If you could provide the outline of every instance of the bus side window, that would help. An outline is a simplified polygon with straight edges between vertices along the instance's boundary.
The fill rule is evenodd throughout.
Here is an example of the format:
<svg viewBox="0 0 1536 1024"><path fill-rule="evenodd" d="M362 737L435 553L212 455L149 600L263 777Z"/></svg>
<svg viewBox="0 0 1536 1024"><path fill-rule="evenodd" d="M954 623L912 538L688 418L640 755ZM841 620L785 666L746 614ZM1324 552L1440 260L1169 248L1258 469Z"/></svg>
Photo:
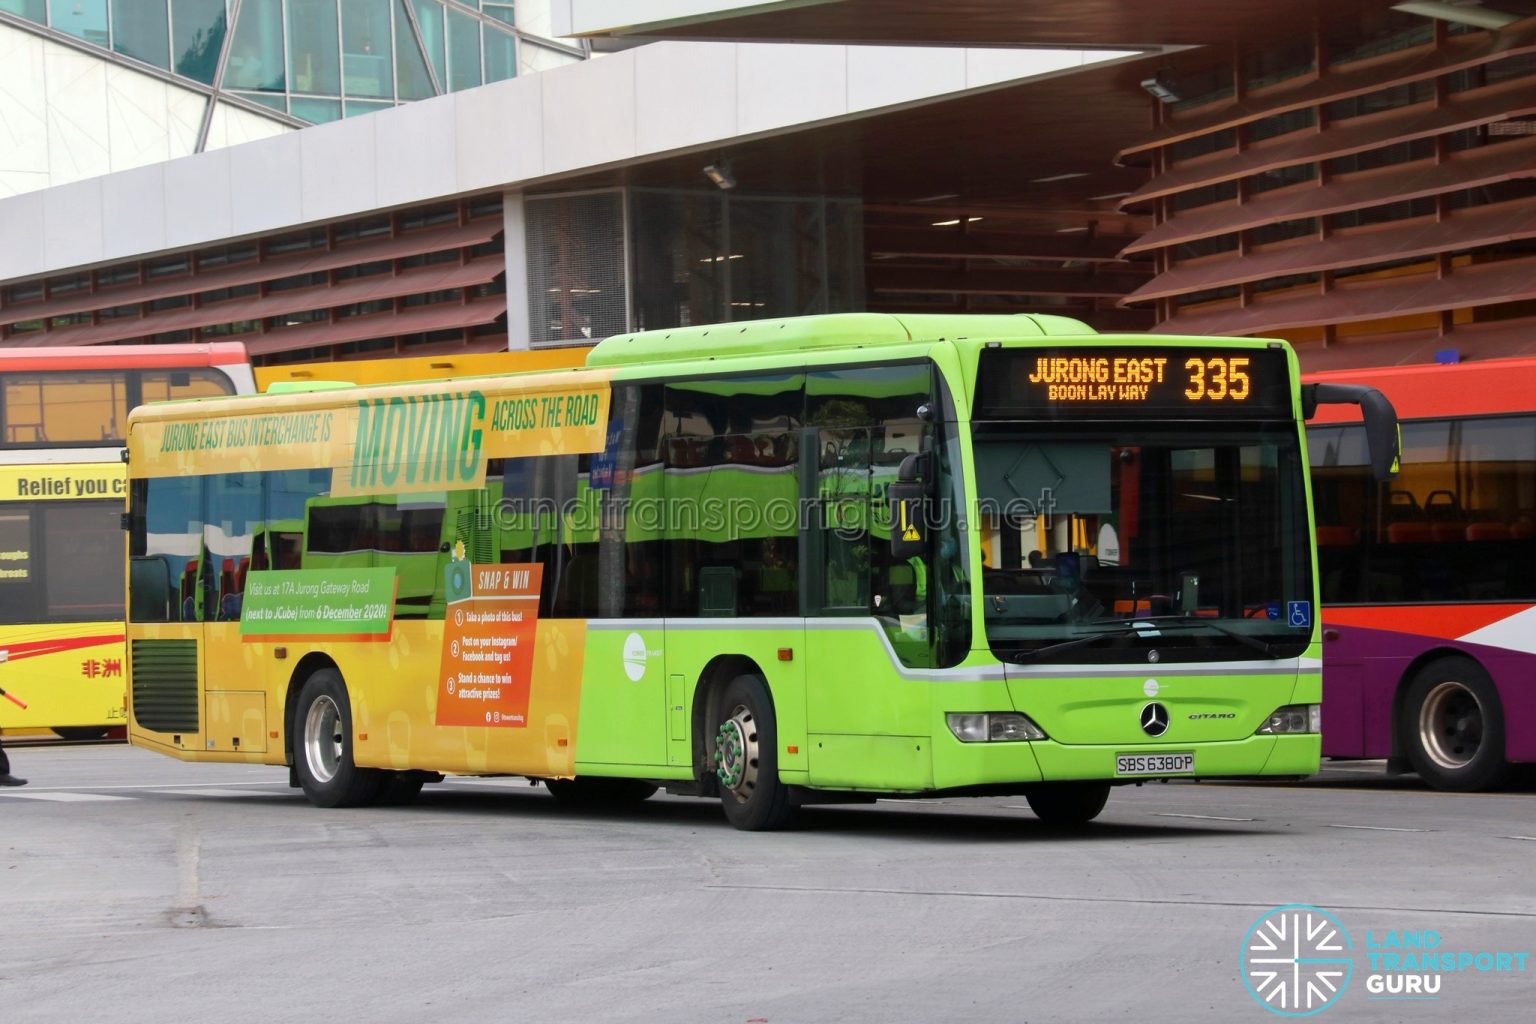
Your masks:
<svg viewBox="0 0 1536 1024"><path fill-rule="evenodd" d="M197 621L198 562L203 556L204 525L203 518L204 477L165 477L135 483L134 508L130 536L130 617L138 622Z"/></svg>
<svg viewBox="0 0 1536 1024"><path fill-rule="evenodd" d="M203 526L203 547L201 593L201 617L203 621L238 622L241 614L244 584L253 537L262 521L263 507L262 474L252 472L216 475L208 478L205 487L206 520Z"/></svg>

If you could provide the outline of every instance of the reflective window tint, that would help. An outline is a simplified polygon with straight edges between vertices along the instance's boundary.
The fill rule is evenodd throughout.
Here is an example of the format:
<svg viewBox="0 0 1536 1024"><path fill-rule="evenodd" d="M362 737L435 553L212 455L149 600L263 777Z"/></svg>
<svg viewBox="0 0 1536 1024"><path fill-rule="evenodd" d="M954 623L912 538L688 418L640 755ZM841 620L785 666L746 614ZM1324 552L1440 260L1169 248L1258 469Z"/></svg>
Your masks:
<svg viewBox="0 0 1536 1024"><path fill-rule="evenodd" d="M172 0L172 51L175 56L175 72L208 84L213 84L226 30L225 0Z"/></svg>
<svg viewBox="0 0 1536 1024"><path fill-rule="evenodd" d="M392 98L394 94L394 78L390 52L391 26L388 0L351 0L342 5L343 83L344 92L348 97ZM350 117L355 111L349 103L347 112Z"/></svg>
<svg viewBox="0 0 1536 1024"><path fill-rule="evenodd" d="M240 617L245 581L250 567L254 534L262 524L262 473L235 473L207 477L204 495L206 514L203 526L204 569L202 582L203 596L201 615L203 621L238 622Z"/></svg>
<svg viewBox="0 0 1536 1024"><path fill-rule="evenodd" d="M122 534L118 519L122 506L120 501L55 501L0 504L0 624L106 621L120 620L122 613Z"/></svg>
<svg viewBox="0 0 1536 1024"><path fill-rule="evenodd" d="M667 386L661 444L665 465L657 523L666 551L666 614L676 616L766 616L799 614L799 429L802 417L804 376L772 375L677 383Z"/></svg>
<svg viewBox="0 0 1536 1024"><path fill-rule="evenodd" d="M0 0L0 11L5 11L41 23L46 22L45 11L45 0Z"/></svg>
<svg viewBox="0 0 1536 1024"><path fill-rule="evenodd" d="M513 36L487 26L484 31L485 77L487 83L513 78L516 74L516 42Z"/></svg>
<svg viewBox="0 0 1536 1024"><path fill-rule="evenodd" d="M439 590L440 560L444 523L447 511L444 499L417 495L368 498L315 498L309 502L303 567L307 569L348 569L386 567L396 570L396 617L426 617ZM455 495L456 503L463 504L464 494Z"/></svg>
<svg viewBox="0 0 1536 1024"><path fill-rule="evenodd" d="M114 29L112 35L113 49L122 54L168 70L171 66L166 8L162 3L147 4L139 0L112 0L111 9Z"/></svg>
<svg viewBox="0 0 1536 1024"><path fill-rule="evenodd" d="M402 100L415 100L432 97L434 93L426 63L405 9L410 0L397 0L398 4L395 15L395 43L396 63L399 80L398 98Z"/></svg>
<svg viewBox="0 0 1536 1024"><path fill-rule="evenodd" d="M341 82L336 0L288 0L289 88L295 92L339 95ZM335 117L341 116L338 105Z"/></svg>
<svg viewBox="0 0 1536 1024"><path fill-rule="evenodd" d="M319 99L294 96L289 101L290 113L313 123L320 123L340 119L342 115L342 103L338 100Z"/></svg>
<svg viewBox="0 0 1536 1024"><path fill-rule="evenodd" d="M33 549L31 504L9 503L0 506L0 623L11 624L27 622L35 615L34 589L36 576L39 571Z"/></svg>
<svg viewBox="0 0 1536 1024"><path fill-rule="evenodd" d="M170 477L135 482L132 502L133 528L130 535L130 617L137 622L198 621L200 617L198 570L203 534L202 510L204 477Z"/></svg>
<svg viewBox="0 0 1536 1024"><path fill-rule="evenodd" d="M385 101L359 100L349 99L345 102L344 117L353 117L393 108L394 103Z"/></svg>
<svg viewBox="0 0 1536 1024"><path fill-rule="evenodd" d="M920 573L915 565L893 565L890 555L888 514L884 506L884 487L894 479L904 457L919 452L924 428L915 410L930 399L931 369L925 364L815 371L807 379L807 423L822 428L816 435L818 523L824 555L811 561L824 566L820 593L809 595L814 608L841 614L875 614L886 618L917 614L916 607L901 609L914 601Z"/></svg>
<svg viewBox="0 0 1536 1024"><path fill-rule="evenodd" d="M482 84L480 56L480 34L479 23L476 19L456 11L448 11L448 29L450 62L448 87L451 92L475 87Z"/></svg>
<svg viewBox="0 0 1536 1024"><path fill-rule="evenodd" d="M445 58L444 13L442 6L430 0L414 0L414 8L421 37L439 83L446 84L447 80Z"/></svg>
<svg viewBox="0 0 1536 1024"><path fill-rule="evenodd" d="M50 25L57 30L104 48L108 47L107 0L49 0Z"/></svg>
<svg viewBox="0 0 1536 1024"><path fill-rule="evenodd" d="M515 23L514 9L511 3L484 3L482 7L488 16L498 19L510 25Z"/></svg>
<svg viewBox="0 0 1536 1024"><path fill-rule="evenodd" d="M234 94L244 99L281 112L287 112L287 99L285 95L274 95L259 93L234 92Z"/></svg>
<svg viewBox="0 0 1536 1024"><path fill-rule="evenodd" d="M282 6L280 0L244 0L241 6L223 82L227 88L281 91L287 87L284 71Z"/></svg>

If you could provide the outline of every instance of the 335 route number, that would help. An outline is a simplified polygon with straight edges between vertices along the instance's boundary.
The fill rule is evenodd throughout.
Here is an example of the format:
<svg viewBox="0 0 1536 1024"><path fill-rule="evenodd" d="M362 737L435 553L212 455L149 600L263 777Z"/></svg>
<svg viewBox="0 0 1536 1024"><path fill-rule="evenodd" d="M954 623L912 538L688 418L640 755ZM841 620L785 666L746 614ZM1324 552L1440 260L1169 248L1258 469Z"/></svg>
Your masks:
<svg viewBox="0 0 1536 1024"><path fill-rule="evenodd" d="M1184 392L1184 396L1191 401L1229 401L1240 402L1246 400L1251 392L1251 383L1246 369L1250 361L1249 357L1221 357L1203 358L1193 357L1186 360L1185 367L1189 374L1189 385Z"/></svg>

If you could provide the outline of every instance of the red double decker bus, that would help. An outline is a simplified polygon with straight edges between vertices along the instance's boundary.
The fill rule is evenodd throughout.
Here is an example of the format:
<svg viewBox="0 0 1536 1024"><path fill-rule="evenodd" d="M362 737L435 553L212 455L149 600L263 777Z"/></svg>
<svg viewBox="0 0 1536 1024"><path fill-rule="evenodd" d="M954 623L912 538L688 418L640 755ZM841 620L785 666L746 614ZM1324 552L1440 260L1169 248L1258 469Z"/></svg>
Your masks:
<svg viewBox="0 0 1536 1024"><path fill-rule="evenodd" d="M1389 771L1414 771L1436 789L1479 790L1501 784L1516 763L1536 762L1536 359L1507 359L1468 364L1422 365L1316 374L1312 381L1345 380L1377 387L1394 404L1401 420L1402 462L1398 478L1380 485L1370 477L1362 425L1351 421L1348 406L1324 407L1309 431L1324 631L1323 756L1388 759Z"/></svg>

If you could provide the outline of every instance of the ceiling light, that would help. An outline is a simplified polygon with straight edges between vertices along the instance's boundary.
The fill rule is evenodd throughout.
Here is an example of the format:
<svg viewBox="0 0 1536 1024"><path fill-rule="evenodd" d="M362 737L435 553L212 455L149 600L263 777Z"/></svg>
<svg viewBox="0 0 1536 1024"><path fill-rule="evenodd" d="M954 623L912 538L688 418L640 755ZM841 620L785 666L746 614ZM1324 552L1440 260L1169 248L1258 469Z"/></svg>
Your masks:
<svg viewBox="0 0 1536 1024"><path fill-rule="evenodd" d="M1080 233L1087 232L1088 228L1085 226L1077 226L1057 229L1056 233Z"/></svg>
<svg viewBox="0 0 1536 1024"><path fill-rule="evenodd" d="M712 183L722 190L729 190L735 188L737 183L730 169L729 162L722 160L704 166L701 171Z"/></svg>
<svg viewBox="0 0 1536 1024"><path fill-rule="evenodd" d="M1032 183L1046 183L1072 179L1088 176L1088 172L1073 172L1032 179Z"/></svg>
<svg viewBox="0 0 1536 1024"><path fill-rule="evenodd" d="M926 203L959 198L959 194L952 193L940 194L928 196L912 200L913 203Z"/></svg>
<svg viewBox="0 0 1536 1024"><path fill-rule="evenodd" d="M958 226L961 222L961 218L955 218L942 221L932 222L932 226ZM982 216L971 216L964 218L966 223L974 223L982 220Z"/></svg>
<svg viewBox="0 0 1536 1024"><path fill-rule="evenodd" d="M1131 195L1131 191L1124 191L1120 192L1110 193L1088 197L1088 201L1096 201L1123 198Z"/></svg>
<svg viewBox="0 0 1536 1024"><path fill-rule="evenodd" d="M1496 31L1520 19L1517 15L1482 7L1476 4L1467 4L1429 0L1414 0L1410 2L1394 4L1393 9L1401 12Z"/></svg>
<svg viewBox="0 0 1536 1024"><path fill-rule="evenodd" d="M1159 71L1151 77L1143 80L1139 83L1143 89L1158 100L1164 103L1177 103L1183 98L1176 90L1169 74L1163 71Z"/></svg>

